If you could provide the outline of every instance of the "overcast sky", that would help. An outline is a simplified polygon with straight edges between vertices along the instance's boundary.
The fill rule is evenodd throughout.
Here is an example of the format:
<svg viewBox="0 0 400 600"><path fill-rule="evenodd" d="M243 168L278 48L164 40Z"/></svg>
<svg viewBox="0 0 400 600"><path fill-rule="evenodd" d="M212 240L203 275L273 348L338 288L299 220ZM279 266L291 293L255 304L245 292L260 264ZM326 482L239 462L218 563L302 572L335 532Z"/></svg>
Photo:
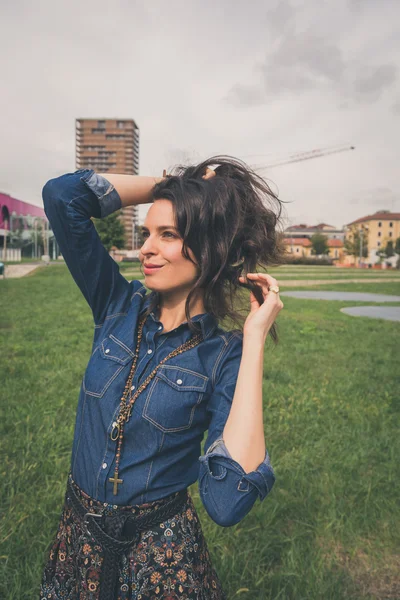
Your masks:
<svg viewBox="0 0 400 600"><path fill-rule="evenodd" d="M400 94L400 2L396 0L289 0L183 0L124 0L114 1L71 0L64 2L14 0L0 3L1 43L1 147L0 190L22 200L42 206L41 190L47 179L75 170L75 118L134 118L140 129L140 174L162 176L162 170L182 161L196 161L215 154L231 154L257 167L288 157L293 153L340 145L354 145L357 149L261 171L286 204L284 226L301 222L311 224L323 222L338 226L382 208L400 212L399 176ZM150 205L140 206L140 222Z"/></svg>

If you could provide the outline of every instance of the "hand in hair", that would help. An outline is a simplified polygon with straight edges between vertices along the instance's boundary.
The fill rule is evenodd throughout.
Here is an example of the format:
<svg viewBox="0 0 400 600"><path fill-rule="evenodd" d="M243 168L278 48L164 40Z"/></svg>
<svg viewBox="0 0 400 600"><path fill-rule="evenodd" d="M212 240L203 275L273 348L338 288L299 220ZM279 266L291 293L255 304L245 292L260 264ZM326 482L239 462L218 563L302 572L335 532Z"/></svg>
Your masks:
<svg viewBox="0 0 400 600"><path fill-rule="evenodd" d="M213 170L207 167L205 175L202 176L203 179L209 179L215 176L216 174L217 173Z"/></svg>
<svg viewBox="0 0 400 600"><path fill-rule="evenodd" d="M245 322L243 330L243 335L260 335L265 338L266 337L278 314L284 306L279 296L279 293L269 291L269 287L273 285L277 285L277 280L268 274L264 273L248 273L247 277L260 287L265 301L260 305L254 294L250 291L250 302L251 310ZM240 275L239 280L244 283L246 279Z"/></svg>

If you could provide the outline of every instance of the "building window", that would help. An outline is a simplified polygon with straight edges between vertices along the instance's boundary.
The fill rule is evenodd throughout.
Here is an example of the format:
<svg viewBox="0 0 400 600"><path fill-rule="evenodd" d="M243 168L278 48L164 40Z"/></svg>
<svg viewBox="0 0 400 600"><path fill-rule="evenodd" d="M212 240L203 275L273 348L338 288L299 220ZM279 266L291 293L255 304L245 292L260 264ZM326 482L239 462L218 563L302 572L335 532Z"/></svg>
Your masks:
<svg viewBox="0 0 400 600"><path fill-rule="evenodd" d="M123 121L117 121L117 128L123 129L125 124L124 123Z"/></svg>
<svg viewBox="0 0 400 600"><path fill-rule="evenodd" d="M296 252L299 252L299 248L298 249L297 247Z"/></svg>
<svg viewBox="0 0 400 600"><path fill-rule="evenodd" d="M381 232L378 232L378 237L381 237Z"/></svg>
<svg viewBox="0 0 400 600"><path fill-rule="evenodd" d="M381 227L382 226L382 222L379 222L378 225L378 227Z"/></svg>
<svg viewBox="0 0 400 600"><path fill-rule="evenodd" d="M390 222L389 225L389 227L393 227L393 222Z"/></svg>
<svg viewBox="0 0 400 600"><path fill-rule="evenodd" d="M389 232L389 237L392 237L393 233L394 232Z"/></svg>
<svg viewBox="0 0 400 600"><path fill-rule="evenodd" d="M380 248L381 242L378 241L377 244L378 248L379 246Z"/></svg>

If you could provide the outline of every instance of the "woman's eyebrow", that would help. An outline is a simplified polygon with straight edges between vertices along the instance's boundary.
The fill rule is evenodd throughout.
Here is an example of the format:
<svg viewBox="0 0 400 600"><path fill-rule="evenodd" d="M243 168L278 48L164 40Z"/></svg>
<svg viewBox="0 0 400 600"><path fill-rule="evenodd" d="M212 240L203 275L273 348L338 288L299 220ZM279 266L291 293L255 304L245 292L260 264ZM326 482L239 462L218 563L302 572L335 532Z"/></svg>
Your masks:
<svg viewBox="0 0 400 600"><path fill-rule="evenodd" d="M173 229L177 230L178 229L174 226L170 225L166 225L162 226L159 226L155 229L159 231L167 229ZM142 229L144 229L148 231L148 228L142 225L141 228Z"/></svg>

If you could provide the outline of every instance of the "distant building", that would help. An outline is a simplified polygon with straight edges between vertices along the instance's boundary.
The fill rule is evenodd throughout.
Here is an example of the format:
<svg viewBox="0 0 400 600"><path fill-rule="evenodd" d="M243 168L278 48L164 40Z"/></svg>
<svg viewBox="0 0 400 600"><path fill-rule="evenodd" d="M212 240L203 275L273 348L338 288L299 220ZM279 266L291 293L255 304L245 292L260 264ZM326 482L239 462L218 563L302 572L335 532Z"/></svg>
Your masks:
<svg viewBox="0 0 400 600"><path fill-rule="evenodd" d="M76 122L76 168L91 168L100 173L104 172L139 175L139 128L133 119L94 119L78 118ZM138 206L128 206L121 209L121 219L124 225L127 250L132 250L136 244L133 238L138 225Z"/></svg>
<svg viewBox="0 0 400 600"><path fill-rule="evenodd" d="M49 229L48 221L43 208L15 198L5 193L0 192L0 254L2 259L2 251L4 244L4 237L7 236L7 246L9 249L9 241L13 232L22 231L21 239L24 250L30 256L37 257L37 237L34 232L42 231L43 224L46 224L46 237L51 239L52 235ZM53 253L53 243L50 241L50 249Z"/></svg>
<svg viewBox="0 0 400 600"><path fill-rule="evenodd" d="M345 233L343 229L338 229L331 225L325 223L321 223L313 226L308 226L307 224L303 224L293 225L287 228L284 233L285 237L304 238L310 238L316 233L321 233L325 235L330 239L339 239L343 241Z"/></svg>
<svg viewBox="0 0 400 600"><path fill-rule="evenodd" d="M309 257L316 256L311 254L312 246L312 241L308 238L285 237L285 244L288 255ZM344 245L342 240L332 238L327 240L327 244L329 251L327 256L341 263L344 253Z"/></svg>
<svg viewBox="0 0 400 600"><path fill-rule="evenodd" d="M387 241L393 241L393 248L397 238L400 237L400 213L394 213L387 210L379 210L372 214L360 218L350 223L345 226L345 233L346 239L350 239L356 229L364 231L363 235L368 241L368 257L363 257L362 261L367 264L375 264L380 261L376 253L379 249L386 247ZM389 259L383 259L395 267L398 256L394 256ZM349 255L345 259L346 264L350 264L354 263L354 257ZM359 259L356 262L358 265Z"/></svg>
<svg viewBox="0 0 400 600"><path fill-rule="evenodd" d="M344 246L343 242L345 233L343 229L338 229L334 226L324 223L320 223L311 227L305 223L290 226L284 231L285 245L289 255L298 256L314 256L311 254L312 246L311 237L315 234L324 234L327 238L327 245L329 249L329 257L341 263L344 253Z"/></svg>

